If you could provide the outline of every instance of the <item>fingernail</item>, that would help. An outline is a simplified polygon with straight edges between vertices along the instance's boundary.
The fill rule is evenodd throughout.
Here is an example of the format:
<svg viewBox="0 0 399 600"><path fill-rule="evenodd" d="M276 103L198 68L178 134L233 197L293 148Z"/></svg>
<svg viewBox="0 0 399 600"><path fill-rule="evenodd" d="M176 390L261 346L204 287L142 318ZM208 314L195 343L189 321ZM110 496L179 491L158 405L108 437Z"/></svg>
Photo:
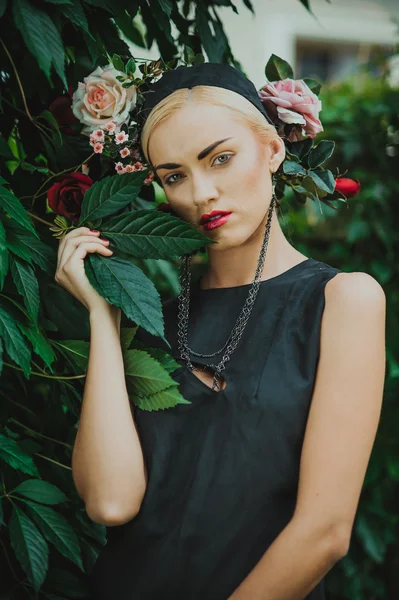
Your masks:
<svg viewBox="0 0 399 600"><path fill-rule="evenodd" d="M99 230L96 230L90 229L90 231L96 233L100 233Z"/></svg>

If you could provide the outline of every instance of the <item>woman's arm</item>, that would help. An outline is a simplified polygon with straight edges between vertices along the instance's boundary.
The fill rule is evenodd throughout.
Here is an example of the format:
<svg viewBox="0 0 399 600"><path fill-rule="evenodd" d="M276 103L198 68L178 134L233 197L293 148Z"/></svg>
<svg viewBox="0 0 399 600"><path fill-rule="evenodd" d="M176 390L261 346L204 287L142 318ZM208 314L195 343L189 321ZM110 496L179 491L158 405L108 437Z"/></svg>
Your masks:
<svg viewBox="0 0 399 600"><path fill-rule="evenodd" d="M378 282L366 273L339 273L325 285L325 307L322 320L320 355L313 396L308 418L302 451L297 502L293 518L271 545L255 567L228 600L303 600L338 560L347 554L354 520L380 416L385 375L385 294Z"/></svg>
<svg viewBox="0 0 399 600"><path fill-rule="evenodd" d="M94 310L90 314L91 335L89 360L78 431L75 440L72 459L72 470L75 487L85 503L88 515L94 521L108 526L121 524L133 518L139 510L146 487L146 474L141 445L136 428L126 387L123 358L120 340L120 310L108 305Z"/></svg>

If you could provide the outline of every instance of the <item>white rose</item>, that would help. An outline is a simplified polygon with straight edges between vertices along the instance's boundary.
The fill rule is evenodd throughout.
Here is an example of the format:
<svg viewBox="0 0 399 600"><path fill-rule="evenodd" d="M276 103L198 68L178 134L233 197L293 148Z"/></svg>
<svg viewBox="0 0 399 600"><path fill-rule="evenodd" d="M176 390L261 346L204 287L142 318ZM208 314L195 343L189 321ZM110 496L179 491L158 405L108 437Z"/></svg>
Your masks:
<svg viewBox="0 0 399 600"><path fill-rule="evenodd" d="M116 77L124 74L116 69L110 64L103 68L100 66L88 76L84 78L84 82L79 82L77 90L74 93L72 99L72 112L84 126L82 133L90 133L112 121L119 126L129 120L129 113L135 106L137 94L136 87L123 88L121 82L116 79Z"/></svg>

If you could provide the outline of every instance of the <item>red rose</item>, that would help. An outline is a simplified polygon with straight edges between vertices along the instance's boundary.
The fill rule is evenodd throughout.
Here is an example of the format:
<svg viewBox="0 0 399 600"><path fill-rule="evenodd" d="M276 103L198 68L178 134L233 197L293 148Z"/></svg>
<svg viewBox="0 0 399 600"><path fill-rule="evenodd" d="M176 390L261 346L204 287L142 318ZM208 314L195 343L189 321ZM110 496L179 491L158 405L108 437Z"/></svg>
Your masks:
<svg viewBox="0 0 399 600"><path fill-rule="evenodd" d="M93 183L92 179L88 176L79 172L75 172L60 177L57 182L53 184L47 193L48 197L48 204L54 212L70 219L76 223L80 215L83 196Z"/></svg>
<svg viewBox="0 0 399 600"><path fill-rule="evenodd" d="M359 180L354 180L347 178L337 178L336 180L335 191L339 192L348 198L355 197L360 191L361 186Z"/></svg>
<svg viewBox="0 0 399 600"><path fill-rule="evenodd" d="M73 89L70 85L68 92L65 94L56 98L49 106L49 110L52 114L57 122L58 126L61 128L63 133L71 135L76 135L80 132L71 129L71 125L79 122L72 112L72 99Z"/></svg>

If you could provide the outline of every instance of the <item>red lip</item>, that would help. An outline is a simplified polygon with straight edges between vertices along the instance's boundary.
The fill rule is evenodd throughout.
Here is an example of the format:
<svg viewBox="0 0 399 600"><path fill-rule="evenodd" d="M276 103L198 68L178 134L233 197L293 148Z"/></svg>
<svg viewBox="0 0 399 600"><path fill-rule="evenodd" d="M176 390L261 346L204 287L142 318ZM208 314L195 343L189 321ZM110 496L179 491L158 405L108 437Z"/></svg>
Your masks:
<svg viewBox="0 0 399 600"><path fill-rule="evenodd" d="M232 214L230 213L232 212L226 211L215 210L208 214L203 214L200 220L201 225L202 225L208 221L210 217L212 217L218 215L222 216L225 215Z"/></svg>

